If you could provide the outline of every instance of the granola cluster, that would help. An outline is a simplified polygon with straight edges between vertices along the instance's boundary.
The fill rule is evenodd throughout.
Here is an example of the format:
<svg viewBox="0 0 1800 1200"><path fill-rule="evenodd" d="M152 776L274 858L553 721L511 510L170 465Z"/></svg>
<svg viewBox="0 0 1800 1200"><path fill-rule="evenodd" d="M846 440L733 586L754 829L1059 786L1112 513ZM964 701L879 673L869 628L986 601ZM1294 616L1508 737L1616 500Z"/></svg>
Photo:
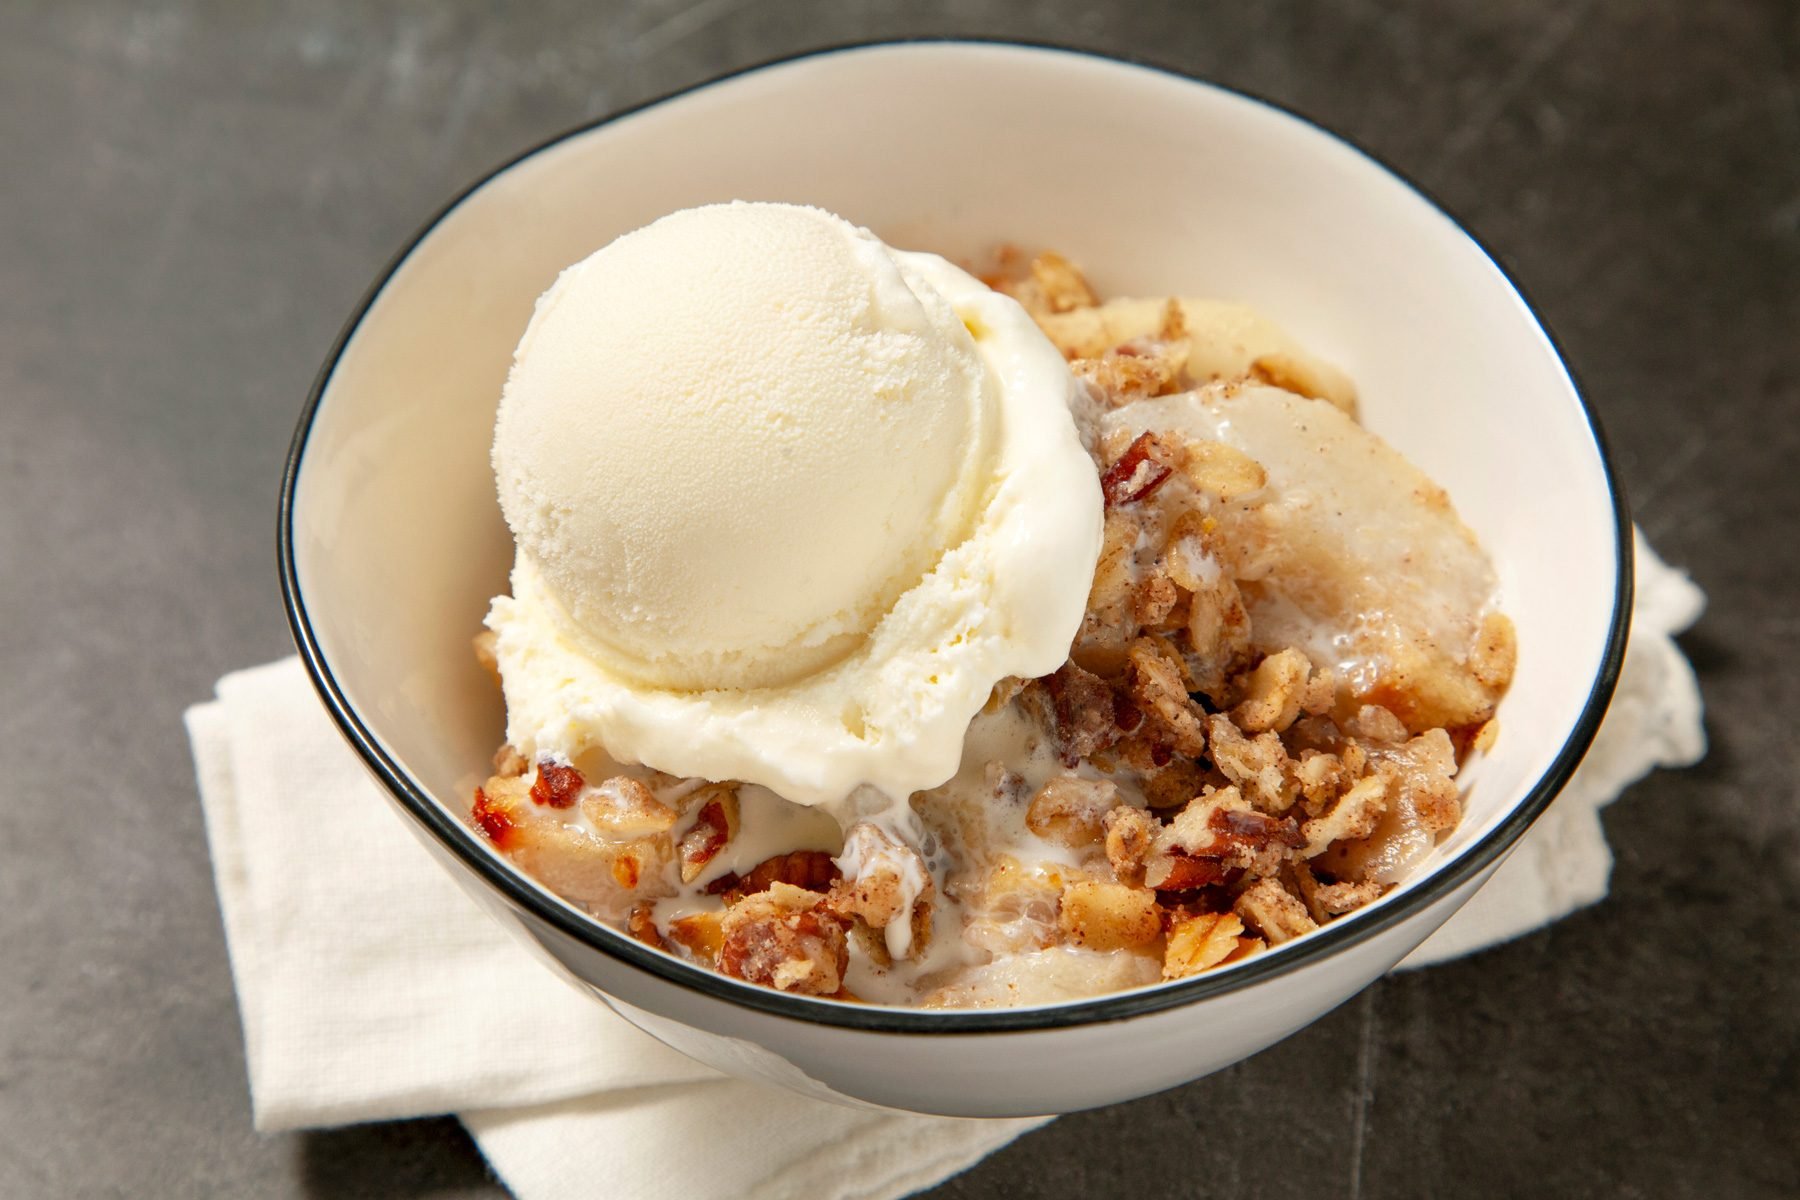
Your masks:
<svg viewBox="0 0 1800 1200"><path fill-rule="evenodd" d="M1504 616L1486 611L1461 645L1380 623L1350 671L1253 614L1279 611L1270 589L1295 525L1264 464L1238 447L1172 427L1133 428L1106 419L1131 405L1206 388L1267 387L1329 403L1342 425L1357 403L1350 381L1250 311L1209 301L1101 301L1082 274L1058 256L1002 252L985 281L1024 304L1084 382L1090 410L1078 415L1104 495L1104 537L1083 622L1064 665L1045 678L1002 680L976 727L1023 732L988 759L972 747L957 779L911 798L911 839L870 820L850 824L839 852L791 847L747 867L739 783L680 779L629 766L590 781L572 763L532 762L505 746L470 809L471 824L539 882L645 942L739 979L788 992L857 1000L845 981L854 961L881 972L910 965L910 1003L1025 1003L1016 980L997 1001L974 976L991 966L1064 978L1072 968L1095 990L1197 975L1298 937L1380 898L1462 813L1456 776L1463 758L1495 737L1494 711L1513 674L1513 630ZM1302 581L1358 612L1359 600L1325 570ZM1407 502L1448 512L1448 499L1420 476Z"/></svg>

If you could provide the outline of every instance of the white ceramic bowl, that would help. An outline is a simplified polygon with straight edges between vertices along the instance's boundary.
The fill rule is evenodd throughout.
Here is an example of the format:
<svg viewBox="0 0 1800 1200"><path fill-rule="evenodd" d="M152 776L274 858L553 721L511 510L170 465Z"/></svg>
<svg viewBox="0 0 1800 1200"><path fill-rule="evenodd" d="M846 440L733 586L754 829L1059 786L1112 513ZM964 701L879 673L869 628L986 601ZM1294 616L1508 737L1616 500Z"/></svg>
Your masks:
<svg viewBox="0 0 1800 1200"><path fill-rule="evenodd" d="M280 546L285 593L299 649L337 723L431 851L487 908L615 1010L670 1045L725 1070L821 1096L955 1115L1037 1114L1098 1105L1160 1090L1236 1062L1315 1019L1384 973L1471 896L1570 774L1597 726L1622 656L1630 578L1625 516L1593 423L1553 345L1504 273L1449 218L1387 169L1314 125L1254 99L1156 70L1066 51L988 43L921 42L835 50L739 74L567 134L496 170L438 213L381 277L331 352L300 422L284 484ZM673 208L736 198L806 202L840 212L899 246L970 256L999 239L1056 248L1086 266L1103 294L1199 294L1248 300L1355 377L1367 423L1443 484L1494 558L1521 650L1496 749L1469 771L1466 817L1410 883L1315 935L1201 977L1079 1003L1003 1011L932 1013L839 1004L761 990L684 964L599 925L515 871L457 819L503 730L499 699L468 649L491 595L505 588L511 545L497 508L487 456L497 397L534 300L561 268Z"/></svg>

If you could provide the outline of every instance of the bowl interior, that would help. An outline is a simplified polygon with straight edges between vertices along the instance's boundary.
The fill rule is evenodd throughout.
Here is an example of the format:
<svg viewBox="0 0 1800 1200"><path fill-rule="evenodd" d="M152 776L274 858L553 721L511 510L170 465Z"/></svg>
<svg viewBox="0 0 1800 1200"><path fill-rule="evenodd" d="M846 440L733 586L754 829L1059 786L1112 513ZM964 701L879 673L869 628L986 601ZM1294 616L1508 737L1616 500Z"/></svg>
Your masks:
<svg viewBox="0 0 1800 1200"><path fill-rule="evenodd" d="M1358 381L1365 421L1442 484L1493 557L1519 638L1519 663L1496 748L1472 769L1466 819L1434 854L1438 865L1464 852L1507 816L1551 765L1581 717L1605 654L1615 600L1617 518L1600 452L1569 377L1523 302L1478 247L1416 193L1365 157L1307 123L1240 96L1146 69L1055 51L993 45L916 44L835 52L732 78L567 138L514 164L474 190L425 233L380 290L332 368L306 439L292 498L293 578L321 655L348 703L395 762L427 792L459 812L504 730L499 697L469 652L491 595L504 588L511 547L495 501L488 451L497 397L535 299L565 265L673 208L737 198L806 202L835 210L902 247L972 257L999 240L1057 249L1087 267L1103 294L1211 295L1252 302Z"/></svg>

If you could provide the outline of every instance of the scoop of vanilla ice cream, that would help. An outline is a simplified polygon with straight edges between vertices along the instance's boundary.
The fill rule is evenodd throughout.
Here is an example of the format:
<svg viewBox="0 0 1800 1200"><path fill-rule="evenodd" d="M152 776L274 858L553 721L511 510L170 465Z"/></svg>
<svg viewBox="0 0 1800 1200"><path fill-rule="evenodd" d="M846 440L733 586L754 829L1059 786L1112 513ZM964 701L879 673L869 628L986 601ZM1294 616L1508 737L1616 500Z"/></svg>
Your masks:
<svg viewBox="0 0 1800 1200"><path fill-rule="evenodd" d="M901 252L820 209L735 203L679 212L624 237L567 271L543 297L519 346L497 419L494 458L502 506L517 541L511 595L496 598L489 614L507 705L509 742L528 756L578 760L591 750L681 776L757 783L799 804L836 804L870 787L896 802L955 773L969 723L1002 677L1044 675L1061 665L1080 624L1100 544L1102 505L1096 474L1070 413L1077 387L1061 355L1017 304L934 255Z"/></svg>
<svg viewBox="0 0 1800 1200"><path fill-rule="evenodd" d="M540 301L503 394L493 447L501 502L522 558L531 560L589 654L617 675L650 685L686 689L765 687L787 683L844 657L948 548L966 538L990 480L997 410L993 384L956 312L872 235L825 211L789 205L740 203L680 211L623 237L566 271Z"/></svg>

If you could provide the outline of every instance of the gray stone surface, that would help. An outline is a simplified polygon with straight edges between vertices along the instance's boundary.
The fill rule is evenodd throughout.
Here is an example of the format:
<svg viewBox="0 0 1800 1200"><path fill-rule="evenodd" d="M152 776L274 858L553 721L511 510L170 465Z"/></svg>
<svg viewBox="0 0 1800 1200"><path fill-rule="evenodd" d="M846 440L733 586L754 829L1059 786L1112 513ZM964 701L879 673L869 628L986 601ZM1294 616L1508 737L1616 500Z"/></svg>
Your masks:
<svg viewBox="0 0 1800 1200"><path fill-rule="evenodd" d="M1640 520L1663 551L1708 587L1713 607L1686 643L1708 692L1713 754L1698 770L1649 779L1605 817L1619 860L1608 902L1507 948L1379 985L1314 1027L1232 1071L1161 1096L1056 1122L941 1188L934 1196L1774 1196L1800 1193L1795 1045L1800 1044L1800 838L1792 714L1800 707L1800 554L1800 11L1789 1L1499 0L1232 4L861 0L647 0L620 4L7 2L0 9L0 730L13 762L0 803L0 1196L495 1196L473 1145L447 1118L269 1138L250 1131L237 1019L180 715L222 672L287 653L272 553L276 481L293 418L333 333L377 268L419 220L472 175L550 132L728 69L830 42L919 33L981 33L1054 40L1146 58L1270 96L1354 137L1441 196L1514 270L1558 334L1607 426Z"/></svg>

